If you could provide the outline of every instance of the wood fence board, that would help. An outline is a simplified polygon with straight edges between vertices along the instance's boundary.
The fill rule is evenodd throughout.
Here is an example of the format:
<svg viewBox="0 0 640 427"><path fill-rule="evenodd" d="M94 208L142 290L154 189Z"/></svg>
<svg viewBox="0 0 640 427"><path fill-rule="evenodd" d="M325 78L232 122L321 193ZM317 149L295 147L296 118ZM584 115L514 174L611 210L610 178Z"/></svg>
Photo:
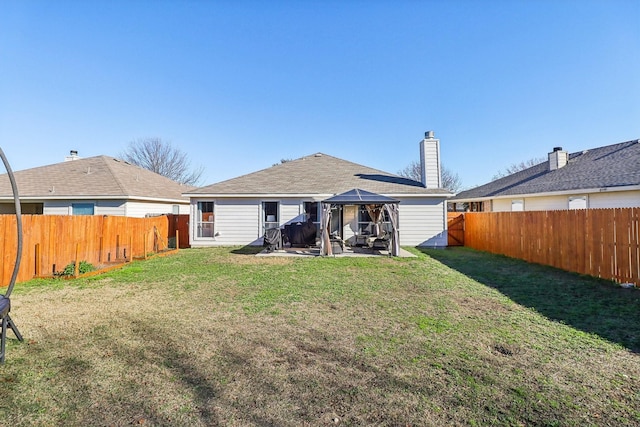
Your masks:
<svg viewBox="0 0 640 427"><path fill-rule="evenodd" d="M166 216L147 218L89 216L67 216L23 215L23 241L22 260L17 281L26 281L37 275L50 275L63 270L67 265L76 261L86 261L96 266L107 263L107 254L111 254L111 261L115 262L117 254L123 262L126 248L127 259L144 255L145 242L149 251L153 250L154 242L166 242L159 245L159 249L166 249L168 226L168 220ZM8 286L16 256L17 240L16 221L14 215L0 215L0 260L3 264L0 268L0 286ZM36 245L39 245L39 259L36 260ZM37 261L40 265L41 271L36 271Z"/></svg>
<svg viewBox="0 0 640 427"><path fill-rule="evenodd" d="M578 210L469 213L464 213L464 236L465 246L576 272L618 281L632 282L640 286L640 208Z"/></svg>

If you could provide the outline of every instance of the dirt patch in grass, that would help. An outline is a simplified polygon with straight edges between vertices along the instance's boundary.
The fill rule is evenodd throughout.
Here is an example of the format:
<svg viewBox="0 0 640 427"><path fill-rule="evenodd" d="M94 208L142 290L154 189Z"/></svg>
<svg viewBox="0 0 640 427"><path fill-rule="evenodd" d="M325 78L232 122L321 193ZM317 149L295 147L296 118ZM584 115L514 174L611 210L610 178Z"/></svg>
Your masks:
<svg viewBox="0 0 640 427"><path fill-rule="evenodd" d="M26 339L24 344L10 339L6 364L0 370L0 425L186 425L193 426L442 425L636 425L640 422L640 362L638 354L602 336L556 321L425 255L413 260L365 259L289 259L283 264L273 263L276 258L256 258L223 248L185 251L168 258L132 265L103 277L76 281L44 282L15 289L12 315ZM471 258L489 265L496 260L472 254ZM515 269L523 280L527 266L518 265ZM638 314L625 321L638 322ZM565 281L581 279L563 275Z"/></svg>

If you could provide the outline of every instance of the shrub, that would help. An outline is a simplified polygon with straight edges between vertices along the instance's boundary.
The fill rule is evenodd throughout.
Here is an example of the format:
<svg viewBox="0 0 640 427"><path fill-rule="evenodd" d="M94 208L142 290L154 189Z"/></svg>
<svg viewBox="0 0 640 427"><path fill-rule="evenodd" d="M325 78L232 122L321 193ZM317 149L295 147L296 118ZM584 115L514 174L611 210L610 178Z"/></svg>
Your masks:
<svg viewBox="0 0 640 427"><path fill-rule="evenodd" d="M79 274L83 274L92 271L96 269L93 265L86 261L80 261L78 268ZM75 262L72 262L65 266L64 270L58 273L61 276L73 276L75 272Z"/></svg>

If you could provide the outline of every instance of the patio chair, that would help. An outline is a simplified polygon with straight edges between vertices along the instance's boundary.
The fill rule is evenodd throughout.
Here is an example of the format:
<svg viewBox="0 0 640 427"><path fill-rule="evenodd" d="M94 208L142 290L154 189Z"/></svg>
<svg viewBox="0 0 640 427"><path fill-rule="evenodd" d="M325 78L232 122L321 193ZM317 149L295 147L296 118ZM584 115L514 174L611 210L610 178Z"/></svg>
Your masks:
<svg viewBox="0 0 640 427"><path fill-rule="evenodd" d="M11 307L10 296L16 281L21 260L22 252L22 242L23 238L21 217L21 211L19 197L17 187L13 173L1 147L0 149L0 157L5 165L11 184L13 192L17 223L17 240L16 258L13 271L10 282L4 295L0 295L0 317L1 325L0 348L0 363L4 363L6 350L6 345L7 329L11 329L19 341L24 341L17 327L9 315Z"/></svg>
<svg viewBox="0 0 640 427"><path fill-rule="evenodd" d="M372 247L375 249L383 249L387 251L391 250L390 249L391 237L391 233L387 232L384 232L384 234L373 241Z"/></svg>

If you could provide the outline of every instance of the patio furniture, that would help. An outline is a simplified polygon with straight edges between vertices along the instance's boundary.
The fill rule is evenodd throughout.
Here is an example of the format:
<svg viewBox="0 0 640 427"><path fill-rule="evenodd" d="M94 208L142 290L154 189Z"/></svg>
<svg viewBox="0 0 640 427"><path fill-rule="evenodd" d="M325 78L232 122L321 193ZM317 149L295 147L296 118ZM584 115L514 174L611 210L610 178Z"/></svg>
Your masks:
<svg viewBox="0 0 640 427"><path fill-rule="evenodd" d="M389 251L390 247L391 237L391 233L387 232L386 231L383 235L375 239L372 243L371 247L375 249L385 249L383 250Z"/></svg>
<svg viewBox="0 0 640 427"><path fill-rule="evenodd" d="M271 252L282 248L282 242L281 229L277 228L266 229L263 241L263 246L265 246L267 251Z"/></svg>

